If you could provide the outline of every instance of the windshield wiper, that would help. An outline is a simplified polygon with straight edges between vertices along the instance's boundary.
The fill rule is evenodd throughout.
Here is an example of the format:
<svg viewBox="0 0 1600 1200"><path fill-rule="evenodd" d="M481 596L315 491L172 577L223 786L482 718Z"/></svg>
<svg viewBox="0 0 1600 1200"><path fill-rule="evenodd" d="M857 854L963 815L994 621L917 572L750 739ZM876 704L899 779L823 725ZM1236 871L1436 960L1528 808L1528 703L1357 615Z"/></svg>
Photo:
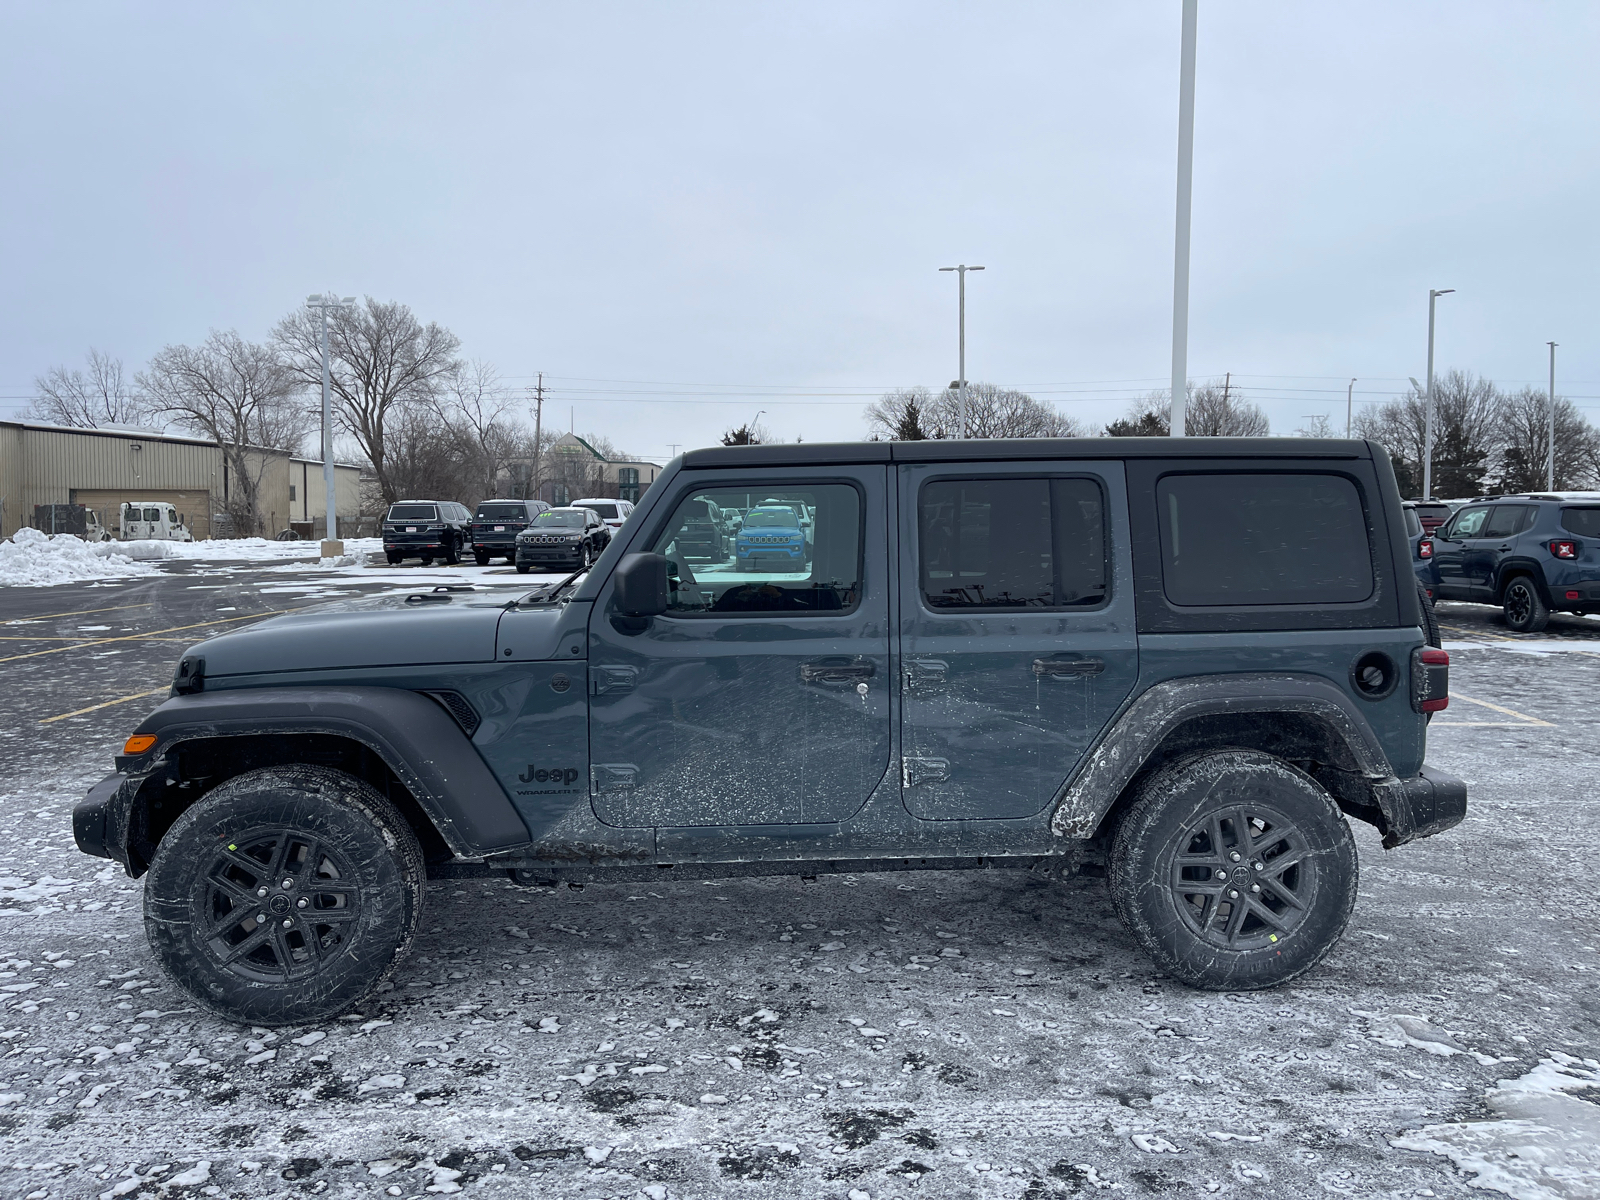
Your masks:
<svg viewBox="0 0 1600 1200"><path fill-rule="evenodd" d="M578 570L564 579L553 585L545 585L540 589L533 591L513 602L511 607L516 607L526 602L547 603L552 603L560 593L575 581L588 572L589 568L585 567Z"/></svg>

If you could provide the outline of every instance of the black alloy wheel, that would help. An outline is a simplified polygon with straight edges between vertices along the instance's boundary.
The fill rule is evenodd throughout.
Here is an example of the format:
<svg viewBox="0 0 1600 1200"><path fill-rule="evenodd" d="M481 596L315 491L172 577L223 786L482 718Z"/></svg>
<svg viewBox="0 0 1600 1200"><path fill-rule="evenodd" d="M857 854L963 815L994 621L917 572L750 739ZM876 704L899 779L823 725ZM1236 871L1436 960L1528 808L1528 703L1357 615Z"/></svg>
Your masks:
<svg viewBox="0 0 1600 1200"><path fill-rule="evenodd" d="M443 561L448 565L455 565L460 563L460 540L456 537L452 537L447 534L444 545Z"/></svg>
<svg viewBox="0 0 1600 1200"><path fill-rule="evenodd" d="M332 1017L361 1000L394 971L408 950L420 922L426 879L422 854L414 832L388 800L365 782L332 768L295 764L256 770L224 782L184 811L160 842L145 881L144 910L147 937L166 974L205 1008L236 1021L268 1026L305 1023Z"/></svg>
<svg viewBox="0 0 1600 1200"><path fill-rule="evenodd" d="M1355 901L1359 873L1354 841L1343 815L1320 784L1291 764L1256 750L1234 749L1189 755L1161 767L1147 778L1115 827L1107 870L1113 902L1125 924L1164 972L1191 986L1214 990L1250 990L1278 985L1309 970L1331 950L1342 934Z"/></svg>
<svg viewBox="0 0 1600 1200"><path fill-rule="evenodd" d="M1507 585L1504 596L1504 611L1507 626L1514 631L1522 633L1532 633L1541 631L1547 626L1550 613L1532 580L1526 576L1518 576Z"/></svg>

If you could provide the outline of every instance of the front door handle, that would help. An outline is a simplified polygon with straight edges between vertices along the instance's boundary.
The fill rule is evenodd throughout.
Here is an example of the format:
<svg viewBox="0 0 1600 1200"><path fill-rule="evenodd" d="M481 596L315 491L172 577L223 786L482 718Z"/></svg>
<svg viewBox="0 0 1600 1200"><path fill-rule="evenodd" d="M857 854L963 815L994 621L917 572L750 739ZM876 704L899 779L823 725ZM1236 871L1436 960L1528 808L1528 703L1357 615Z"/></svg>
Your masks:
<svg viewBox="0 0 1600 1200"><path fill-rule="evenodd" d="M1034 659L1032 669L1036 677L1072 677L1097 675L1105 670L1104 660L1098 658L1070 659Z"/></svg>
<svg viewBox="0 0 1600 1200"><path fill-rule="evenodd" d="M801 680L805 683L824 684L847 683L866 680L875 674L874 663L841 658L837 659L826 659L802 663L800 667Z"/></svg>

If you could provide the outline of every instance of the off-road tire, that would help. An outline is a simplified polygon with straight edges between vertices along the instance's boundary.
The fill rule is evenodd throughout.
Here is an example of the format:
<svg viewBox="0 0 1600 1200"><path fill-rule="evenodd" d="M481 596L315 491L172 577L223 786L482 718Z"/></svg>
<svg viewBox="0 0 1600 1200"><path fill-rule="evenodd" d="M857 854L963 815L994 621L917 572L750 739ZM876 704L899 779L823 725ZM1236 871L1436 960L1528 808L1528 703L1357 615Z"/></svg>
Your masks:
<svg viewBox="0 0 1600 1200"><path fill-rule="evenodd" d="M1314 779L1282 760L1253 750L1227 749L1186 756L1156 769L1143 783L1114 830L1108 868L1111 897L1121 919L1163 972L1193 987L1209 990L1254 990L1283 984L1315 966L1337 943L1349 919L1357 893L1358 865L1354 841L1346 822L1329 795Z"/></svg>
<svg viewBox="0 0 1600 1200"><path fill-rule="evenodd" d="M474 556L475 564L481 567L487 566L490 560L490 555L486 552L481 552L475 551Z"/></svg>
<svg viewBox="0 0 1600 1200"><path fill-rule="evenodd" d="M219 785L180 816L158 846L144 888L146 938L167 975L207 1010L243 1024L282 1026L328 1019L357 1004L392 973L407 953L420 923L426 884L424 859L415 834L390 802L365 782L331 768L299 764L251 771Z"/></svg>
<svg viewBox="0 0 1600 1200"><path fill-rule="evenodd" d="M1437 649L1441 646L1441 634L1433 602L1428 595L1425 585L1419 579L1417 583L1419 604L1421 611L1426 644Z"/></svg>
<svg viewBox="0 0 1600 1200"><path fill-rule="evenodd" d="M1505 619L1507 627L1518 633L1536 633L1545 629L1549 620L1550 612L1541 595L1538 587L1530 576L1515 576L1507 583L1503 598Z"/></svg>

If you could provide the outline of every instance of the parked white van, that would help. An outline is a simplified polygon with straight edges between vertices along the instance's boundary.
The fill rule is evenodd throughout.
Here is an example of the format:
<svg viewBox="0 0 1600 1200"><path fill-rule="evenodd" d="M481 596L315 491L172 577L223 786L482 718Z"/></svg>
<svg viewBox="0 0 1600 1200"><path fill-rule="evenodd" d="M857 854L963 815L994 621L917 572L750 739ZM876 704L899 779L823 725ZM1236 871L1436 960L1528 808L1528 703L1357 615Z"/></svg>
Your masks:
<svg viewBox="0 0 1600 1200"><path fill-rule="evenodd" d="M170 504L154 501L130 501L121 506L119 540L152 540L193 541L192 535L187 528L183 517Z"/></svg>

